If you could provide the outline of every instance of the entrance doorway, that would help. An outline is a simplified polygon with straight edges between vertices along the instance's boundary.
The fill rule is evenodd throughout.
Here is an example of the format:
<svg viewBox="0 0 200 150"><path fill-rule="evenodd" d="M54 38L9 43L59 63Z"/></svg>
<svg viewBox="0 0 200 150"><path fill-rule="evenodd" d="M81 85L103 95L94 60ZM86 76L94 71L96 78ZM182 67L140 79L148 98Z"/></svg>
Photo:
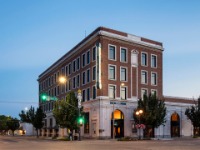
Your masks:
<svg viewBox="0 0 200 150"><path fill-rule="evenodd" d="M171 137L180 137L180 118L178 114L177 113L173 113L171 117Z"/></svg>
<svg viewBox="0 0 200 150"><path fill-rule="evenodd" d="M111 121L111 136L113 139L113 134L114 132L114 137L117 138L125 137L124 136L124 117L123 113L119 110L115 110L113 114L112 112ZM113 117L114 115L114 119L113 121ZM113 129L114 126L114 130ZM114 125L113 124L114 122Z"/></svg>

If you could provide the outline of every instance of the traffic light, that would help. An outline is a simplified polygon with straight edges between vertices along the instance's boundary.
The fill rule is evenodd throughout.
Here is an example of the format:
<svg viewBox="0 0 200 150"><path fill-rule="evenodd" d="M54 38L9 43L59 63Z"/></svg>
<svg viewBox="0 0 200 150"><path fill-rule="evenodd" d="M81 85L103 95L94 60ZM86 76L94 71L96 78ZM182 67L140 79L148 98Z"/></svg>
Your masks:
<svg viewBox="0 0 200 150"><path fill-rule="evenodd" d="M79 117L78 119L78 123L81 127L82 126L84 122L84 118L83 117Z"/></svg>
<svg viewBox="0 0 200 150"><path fill-rule="evenodd" d="M43 92L40 96L42 101L46 101L47 99L47 95L44 93Z"/></svg>

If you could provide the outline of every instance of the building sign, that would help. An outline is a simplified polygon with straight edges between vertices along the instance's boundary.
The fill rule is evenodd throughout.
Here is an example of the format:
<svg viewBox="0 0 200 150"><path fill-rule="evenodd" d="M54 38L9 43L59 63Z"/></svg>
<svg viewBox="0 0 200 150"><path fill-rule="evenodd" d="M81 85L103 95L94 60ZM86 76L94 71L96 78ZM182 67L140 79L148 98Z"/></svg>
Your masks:
<svg viewBox="0 0 200 150"><path fill-rule="evenodd" d="M101 79L101 43L96 43L96 85L97 89L101 89L102 88Z"/></svg>

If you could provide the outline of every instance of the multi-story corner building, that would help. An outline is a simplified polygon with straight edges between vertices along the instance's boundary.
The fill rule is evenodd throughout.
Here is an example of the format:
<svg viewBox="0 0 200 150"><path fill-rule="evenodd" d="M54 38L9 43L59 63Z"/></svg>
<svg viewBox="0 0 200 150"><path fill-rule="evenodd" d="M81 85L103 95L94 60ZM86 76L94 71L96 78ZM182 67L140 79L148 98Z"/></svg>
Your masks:
<svg viewBox="0 0 200 150"><path fill-rule="evenodd" d="M145 38L107 28L103 27L99 27L85 38L73 48L41 74L40 74L38 79L39 85L39 95L45 93L52 97L56 97L59 99L65 99L66 93L70 91L76 91L81 88L82 94L82 104L84 108L85 116L85 123L81 128L81 135L85 137L97 137L108 138L115 137L134 136L133 123L134 125L133 112L137 105L138 99L142 98L144 94L155 93L159 98L163 98L163 52L164 48L162 43ZM192 134L191 127L191 123L186 118L184 114L185 108L192 104L194 101L183 99L179 99L171 97L165 97L167 108L167 120L166 125L158 128L154 133L158 136L189 136ZM52 113L54 101L49 101L43 102L39 98L39 104L47 116L45 120L45 126L42 132L43 136L51 136L56 133L62 135L67 133L61 129L57 133L56 123ZM60 76L64 76L68 79L64 85L58 82ZM114 120L112 118L114 112Z"/></svg>

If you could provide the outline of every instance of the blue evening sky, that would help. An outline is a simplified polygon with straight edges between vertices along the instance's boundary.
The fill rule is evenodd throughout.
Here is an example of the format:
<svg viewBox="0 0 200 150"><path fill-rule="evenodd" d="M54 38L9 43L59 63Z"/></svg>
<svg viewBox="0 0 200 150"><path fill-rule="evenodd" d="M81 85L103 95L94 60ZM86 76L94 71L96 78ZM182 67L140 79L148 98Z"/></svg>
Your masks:
<svg viewBox="0 0 200 150"><path fill-rule="evenodd" d="M126 32L140 36L163 42L165 50L163 54L163 89L164 95L194 98L197 98L200 94L200 16L200 0L100 0L8 0L0 0L0 115L10 115L14 117L18 117L19 112L26 107L34 106L38 106L38 85L37 81L38 75L63 55L85 37L85 30L87 35L99 26L103 26Z"/></svg>

